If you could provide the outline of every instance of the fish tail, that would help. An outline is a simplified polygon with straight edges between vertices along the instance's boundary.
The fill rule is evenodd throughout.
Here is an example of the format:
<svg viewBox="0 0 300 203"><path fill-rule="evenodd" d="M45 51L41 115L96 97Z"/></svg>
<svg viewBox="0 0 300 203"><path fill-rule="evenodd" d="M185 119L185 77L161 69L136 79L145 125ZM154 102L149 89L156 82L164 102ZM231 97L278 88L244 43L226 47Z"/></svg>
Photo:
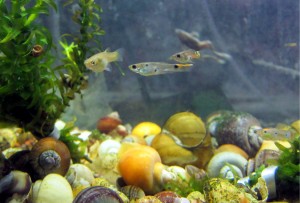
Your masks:
<svg viewBox="0 0 300 203"><path fill-rule="evenodd" d="M192 64L176 64L179 68L188 67L190 67L194 65Z"/></svg>
<svg viewBox="0 0 300 203"><path fill-rule="evenodd" d="M125 50L124 48L120 48L115 51L117 54L116 62L117 61L123 61L123 58Z"/></svg>

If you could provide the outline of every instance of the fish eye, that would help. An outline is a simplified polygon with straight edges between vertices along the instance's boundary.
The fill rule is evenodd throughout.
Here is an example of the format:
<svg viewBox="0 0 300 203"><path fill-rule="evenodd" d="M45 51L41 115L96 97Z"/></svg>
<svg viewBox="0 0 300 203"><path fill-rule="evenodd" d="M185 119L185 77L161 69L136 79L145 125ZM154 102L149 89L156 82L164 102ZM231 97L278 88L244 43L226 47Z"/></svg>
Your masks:
<svg viewBox="0 0 300 203"><path fill-rule="evenodd" d="M132 68L135 69L138 67L136 65L132 65Z"/></svg>
<svg viewBox="0 0 300 203"><path fill-rule="evenodd" d="M175 70L176 69L179 67L176 63L174 66Z"/></svg>
<svg viewBox="0 0 300 203"><path fill-rule="evenodd" d="M91 61L91 65L95 65L95 61Z"/></svg>
<svg viewBox="0 0 300 203"><path fill-rule="evenodd" d="M148 66L148 64L145 64L145 66Z"/></svg>
<svg viewBox="0 0 300 203"><path fill-rule="evenodd" d="M179 54L177 54L176 57L179 58L182 56Z"/></svg>

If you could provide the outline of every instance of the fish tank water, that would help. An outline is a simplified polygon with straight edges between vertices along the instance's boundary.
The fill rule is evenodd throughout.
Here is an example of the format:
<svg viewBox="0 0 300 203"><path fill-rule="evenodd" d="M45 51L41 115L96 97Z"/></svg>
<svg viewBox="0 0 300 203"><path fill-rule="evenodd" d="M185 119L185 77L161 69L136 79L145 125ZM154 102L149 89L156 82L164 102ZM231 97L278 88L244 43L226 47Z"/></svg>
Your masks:
<svg viewBox="0 0 300 203"><path fill-rule="evenodd" d="M79 126L93 128L98 118L112 111L118 111L123 121L134 125L143 120L150 120L162 124L172 113L180 111L191 111L205 119L214 110L227 109L249 112L263 122L267 124L274 124L280 122L290 122L299 118L299 6L297 1L242 1L186 1L182 0L174 1L128 1L124 2L111 0L99 3L103 9L101 26L105 31L105 35L101 36L102 51L108 48L112 51L122 48L124 49L123 61L117 66L113 64L110 72L106 71L100 74L89 73L89 88L77 102L72 106L70 115L77 115ZM186 44L182 43L174 30L180 29L192 34L201 41L210 40L216 51L228 54L231 58L222 63L210 58L202 58L193 61L193 66L188 72L167 74L152 76L142 76L133 72L128 69L128 65L145 62L160 62L173 63L169 58L172 54L191 48ZM70 11L60 8L62 13L55 14L59 26L49 25L51 30L57 34L66 33L73 27L68 27L67 15ZM203 55L213 55L210 49L203 49ZM49 22L54 23L52 18Z"/></svg>
<svg viewBox="0 0 300 203"><path fill-rule="evenodd" d="M299 1L289 0L242 1L236 0L217 1L213 0L129 0L125 1L111 0L73 0L69 1L49 0L29 1L1 1L0 28L0 65L1 71L0 86L1 112L0 147L2 154L0 168L0 201L9 202L17 192L22 197L20 202L53 202L49 196L44 199L28 189L21 193L12 189L12 183L6 179L25 179L29 189L38 180L46 181L49 174L60 174L61 177L50 177L60 185L66 185L65 196L52 196L66 202L85 202L91 194L99 193L98 201L104 201L102 193L109 201L122 202L137 201L146 195L158 197L160 192L171 191L182 202L227 202L231 201L260 202L282 201L287 202L299 202L299 156L300 112ZM38 171L34 162L40 142L52 142L48 146L66 145L63 159L53 156L44 163L56 163L66 158L67 164L58 164L60 169L47 171L50 166ZM143 184L131 177L123 162L148 164L148 160L142 160L127 153L137 154L147 153L156 156L155 163L159 162L160 167L149 173L155 176L150 185L139 167L130 169L140 176ZM214 163L218 154L238 150L238 154L224 154L227 159ZM235 196L229 197L222 188L228 188ZM146 153L138 150L147 146ZM197 198L190 193L198 191ZM77 180L80 175L85 183ZM75 163L82 165L79 170ZM243 184L242 190L237 183Z"/></svg>

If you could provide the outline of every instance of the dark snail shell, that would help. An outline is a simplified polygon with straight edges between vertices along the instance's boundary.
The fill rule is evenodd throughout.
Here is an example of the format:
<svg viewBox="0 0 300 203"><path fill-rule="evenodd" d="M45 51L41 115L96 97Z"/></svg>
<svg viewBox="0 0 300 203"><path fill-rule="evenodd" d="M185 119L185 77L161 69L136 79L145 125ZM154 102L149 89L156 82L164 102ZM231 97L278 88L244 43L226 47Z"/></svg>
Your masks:
<svg viewBox="0 0 300 203"><path fill-rule="evenodd" d="M262 139L258 135L253 132L255 128L256 129L261 128L260 122L256 118L250 114L245 112L224 111L220 111L210 115L207 120L207 128L211 136L216 138L219 145L226 144L233 144L239 147L248 153L249 156L251 157L255 156L256 153L260 147L262 143Z"/></svg>
<svg viewBox="0 0 300 203"><path fill-rule="evenodd" d="M27 196L31 188L32 182L30 176L26 173L20 171L14 170L2 178L0 180L0 202L10 202L9 200L11 196L15 195L22 196Z"/></svg>
<svg viewBox="0 0 300 203"><path fill-rule="evenodd" d="M8 174L11 171L12 167L10 163L5 157L2 152L0 155L0 179L4 176Z"/></svg>
<svg viewBox="0 0 300 203"><path fill-rule="evenodd" d="M114 191L112 189L100 186L92 186L94 187L90 187L83 190L77 195L73 202L74 203L118 203L123 203L123 201L119 195Z"/></svg>
<svg viewBox="0 0 300 203"><path fill-rule="evenodd" d="M56 173L64 176L67 172L69 168L70 164L70 154L69 150L66 145L62 142L56 139L51 137L47 137L40 140L35 144L30 152L29 157L29 163L33 170L33 178L39 179L44 177L50 173Z"/></svg>

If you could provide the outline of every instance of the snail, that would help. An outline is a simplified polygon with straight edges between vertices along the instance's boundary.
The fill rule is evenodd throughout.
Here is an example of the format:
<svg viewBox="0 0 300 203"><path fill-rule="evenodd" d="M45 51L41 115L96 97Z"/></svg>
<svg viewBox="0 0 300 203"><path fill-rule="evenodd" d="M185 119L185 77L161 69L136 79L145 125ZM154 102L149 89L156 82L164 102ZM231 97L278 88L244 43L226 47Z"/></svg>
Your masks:
<svg viewBox="0 0 300 203"><path fill-rule="evenodd" d="M32 169L33 174L31 174L33 179L40 179L44 177L50 173L56 173L64 176L67 172L69 168L70 164L70 153L66 145L62 142L56 139L51 137L46 137L48 138L43 138L38 141L33 147L29 154L29 162Z"/></svg>
<svg viewBox="0 0 300 203"><path fill-rule="evenodd" d="M141 198L134 202L137 203L164 203L161 201L157 197L148 195L146 196Z"/></svg>
<svg viewBox="0 0 300 203"><path fill-rule="evenodd" d="M227 178L229 179L234 178L234 174L236 174L241 178L245 176L246 174L247 167L248 161L241 155L233 152L227 151L223 152L221 152L214 155L208 164L207 168L207 172L209 177L219 177L221 174L221 177Z"/></svg>
<svg viewBox="0 0 300 203"><path fill-rule="evenodd" d="M100 145L95 145L95 149L94 150L90 148L90 154L93 161L93 162L88 164L87 166L92 170L100 174L105 178L114 183L119 176L119 175L117 171L117 166L119 158L118 156L119 150L121 146L120 142L112 139L108 139L98 144ZM92 156L92 151L96 151L96 152L95 156Z"/></svg>
<svg viewBox="0 0 300 203"><path fill-rule="evenodd" d="M254 158L250 158L248 161L247 171L247 175L249 175L257 169L262 165L266 166L274 165L274 161L276 164L276 162L279 158L280 154L280 152L276 145L275 146L275 141L268 140L264 140L259 150ZM290 143L285 141L276 141L286 147L291 147Z"/></svg>
<svg viewBox="0 0 300 203"><path fill-rule="evenodd" d="M153 194L161 190L162 186L159 182L161 178L159 176L161 172L164 167L162 163L159 155L157 151L149 146L136 144L137 143L123 143L120 152L120 159L118 163L118 167L120 174L127 185L134 185L139 187L143 189L146 194Z"/></svg>
<svg viewBox="0 0 300 203"><path fill-rule="evenodd" d="M163 126L162 136L159 135L154 138L152 145L152 147L156 148L162 157L163 163L170 164L177 164L181 166L188 164L192 164L198 167L202 168L206 165L213 154L210 135L206 134L206 129L204 123L200 117L191 112L180 112L173 115L169 118L167 120ZM170 145L166 145L164 141L157 139L162 139L166 140L165 135L169 136L173 141L169 140ZM177 155L180 154L179 150L182 151L182 154L186 154L186 158ZM171 161L165 161L167 160L173 160ZM160 145L165 145L164 147Z"/></svg>
<svg viewBox="0 0 300 203"><path fill-rule="evenodd" d="M207 172L210 177L217 177L221 176L221 177L229 179L233 179L236 174L241 178L246 177L244 176L249 175L257 169L262 165L268 166L273 162L277 160L280 154L280 152L275 145L273 141L264 141L261 147L254 158L247 159L245 152L237 147L229 146L228 145L219 147L216 151L217 152L212 158L209 163L207 167Z"/></svg>
<svg viewBox="0 0 300 203"><path fill-rule="evenodd" d="M190 112L180 112L173 115L169 118L167 120L163 127L165 129L171 133L178 138L178 142L175 142L179 145L183 147L188 149L195 148L202 144L204 141L206 137L206 131L204 123L201 119L201 118Z"/></svg>
<svg viewBox="0 0 300 203"><path fill-rule="evenodd" d="M3 154L2 152L0 155L0 179L8 174L9 174L12 169L10 162L7 160Z"/></svg>
<svg viewBox="0 0 300 203"><path fill-rule="evenodd" d="M92 186L94 187L90 187L83 190L77 195L73 202L74 203L93 203L102 202L119 203L123 203L123 201L115 191L109 188L104 187L100 186Z"/></svg>
<svg viewBox="0 0 300 203"><path fill-rule="evenodd" d="M130 201L136 201L136 200L141 198L145 196L145 194L143 190L139 187L131 185L126 185L128 186L124 186L120 188L120 191L126 195Z"/></svg>
<svg viewBox="0 0 300 203"><path fill-rule="evenodd" d="M187 198L190 202L197 203L206 203L206 201L204 195L205 194L203 194L199 191L195 191L191 192L190 194L188 194Z"/></svg>
<svg viewBox="0 0 300 203"><path fill-rule="evenodd" d="M39 57L44 51L43 47L41 45L37 44L35 45L34 45L31 51L31 55L34 57Z"/></svg>
<svg viewBox="0 0 300 203"><path fill-rule="evenodd" d="M42 203L40 202L47 203L59 202L68 203L72 203L73 199L73 196L71 187L67 180L65 178L58 174L48 174L47 176L42 179L44 180L37 180L33 185L30 197L29 198L30 202L35 203Z"/></svg>
<svg viewBox="0 0 300 203"><path fill-rule="evenodd" d="M181 197L179 195L172 191L162 191L160 192L155 194L154 196L158 198L161 202L166 203L180 202Z"/></svg>
<svg viewBox="0 0 300 203"><path fill-rule="evenodd" d="M146 195L152 195L158 192L162 191L163 187L170 182L175 183L189 182L190 177L187 171L183 168L179 166L169 166L162 164L160 157L157 151L149 146L141 145L134 143L123 143L120 152L120 160L118 164L118 168L123 181L128 185L132 185L140 187L144 191Z"/></svg>
<svg viewBox="0 0 300 203"><path fill-rule="evenodd" d="M70 166L68 171L65 177L67 177L66 178L72 187L73 188L79 185L81 185L90 186L92 182L94 179L93 172L86 166L82 164L80 164L76 163L78 164L73 164Z"/></svg>
<svg viewBox="0 0 300 203"><path fill-rule="evenodd" d="M32 184L30 176L26 173L20 171L14 170L2 178L0 180L0 202L15 202L13 201L20 202L24 202L28 195Z"/></svg>
<svg viewBox="0 0 300 203"><path fill-rule="evenodd" d="M245 112L225 111L219 111L212 114L207 118L206 125L208 131L210 135L216 139L219 145L226 144L234 144L242 149L251 157L255 156L256 153L260 147L263 141L259 135L255 133L255 130L262 128L259 122L255 117L250 114Z"/></svg>
<svg viewBox="0 0 300 203"><path fill-rule="evenodd" d="M177 165L181 166L195 162L197 158L192 152L176 144L176 142L168 134L162 133L160 134L155 136L150 146L157 150L158 154L159 153L163 163L167 165Z"/></svg>
<svg viewBox="0 0 300 203"><path fill-rule="evenodd" d="M212 178L210 179L204 183L204 194L207 202L258 202L256 198L251 194L246 192L243 188L239 188L229 182L228 180L220 178Z"/></svg>
<svg viewBox="0 0 300 203"><path fill-rule="evenodd" d="M148 121L144 121L139 123L138 123L132 130L131 134L135 137L137 137L144 140L146 143L146 144L150 146L152 142L156 135L158 135L161 131L162 130L160 126L157 124L153 122ZM141 141L138 143L142 143Z"/></svg>
<svg viewBox="0 0 300 203"><path fill-rule="evenodd" d="M97 129L102 133L103 133L107 134L113 130L119 125L122 123L122 122L118 113L119 112L113 112L99 119L97 125Z"/></svg>
<svg viewBox="0 0 300 203"><path fill-rule="evenodd" d="M116 192L122 200L124 202L129 202L129 199L128 198L124 193L120 192L114 184L112 184L107 180L103 178L96 178L92 181L91 186L99 186L103 187L108 188Z"/></svg>
<svg viewBox="0 0 300 203"><path fill-rule="evenodd" d="M156 135L160 133L161 131L161 130L160 126L155 123L149 121L145 121L137 124L132 130L131 134L139 137L144 138L147 136Z"/></svg>

